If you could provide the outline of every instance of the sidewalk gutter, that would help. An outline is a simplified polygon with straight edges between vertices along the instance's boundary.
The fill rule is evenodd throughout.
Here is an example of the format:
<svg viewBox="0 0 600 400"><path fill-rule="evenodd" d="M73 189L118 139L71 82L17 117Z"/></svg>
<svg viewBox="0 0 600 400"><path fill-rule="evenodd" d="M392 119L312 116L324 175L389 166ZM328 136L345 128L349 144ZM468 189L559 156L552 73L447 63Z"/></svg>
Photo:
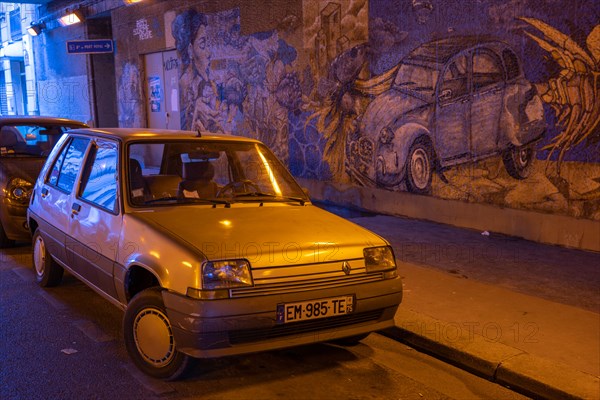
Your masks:
<svg viewBox="0 0 600 400"><path fill-rule="evenodd" d="M493 342L473 332L461 332L453 330L453 326L425 315L405 309L401 305L395 317L396 326L380 332L385 335L485 378L534 398L555 399L598 399L600 395L600 378L577 370L572 367L529 354L523 351L501 343ZM457 335L447 334L456 331Z"/></svg>

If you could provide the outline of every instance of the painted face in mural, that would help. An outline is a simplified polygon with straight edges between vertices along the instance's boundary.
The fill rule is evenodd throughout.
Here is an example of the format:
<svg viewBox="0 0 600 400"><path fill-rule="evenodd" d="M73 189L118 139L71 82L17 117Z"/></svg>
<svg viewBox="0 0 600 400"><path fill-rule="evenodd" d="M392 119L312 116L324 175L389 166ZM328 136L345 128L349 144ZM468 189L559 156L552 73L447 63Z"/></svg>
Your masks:
<svg viewBox="0 0 600 400"><path fill-rule="evenodd" d="M210 52L208 48L207 42L207 34L205 25L201 25L198 30L191 44L190 42L188 51L189 51L190 58L193 62L194 67L197 73L206 78L208 66L210 59Z"/></svg>

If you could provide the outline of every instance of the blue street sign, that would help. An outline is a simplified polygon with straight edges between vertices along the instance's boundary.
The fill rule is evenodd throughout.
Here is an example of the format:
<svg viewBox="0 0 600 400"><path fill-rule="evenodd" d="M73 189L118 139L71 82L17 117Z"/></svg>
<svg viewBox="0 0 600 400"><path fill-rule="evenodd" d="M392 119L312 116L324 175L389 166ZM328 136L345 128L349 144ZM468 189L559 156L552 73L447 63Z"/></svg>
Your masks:
<svg viewBox="0 0 600 400"><path fill-rule="evenodd" d="M75 40L66 42L68 54L84 54L107 53L113 53L114 51L113 41L109 39L96 39L92 40Z"/></svg>

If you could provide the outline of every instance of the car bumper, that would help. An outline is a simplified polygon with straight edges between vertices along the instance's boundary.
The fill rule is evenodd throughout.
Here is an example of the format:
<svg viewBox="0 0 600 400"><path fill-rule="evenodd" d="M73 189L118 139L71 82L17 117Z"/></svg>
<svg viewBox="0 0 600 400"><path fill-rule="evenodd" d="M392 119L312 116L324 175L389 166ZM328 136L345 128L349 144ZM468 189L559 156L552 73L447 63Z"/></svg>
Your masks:
<svg viewBox="0 0 600 400"><path fill-rule="evenodd" d="M8 199L4 197L0 203L0 221L7 237L12 240L23 241L31 241L31 235L27 226L27 205L16 204Z"/></svg>
<svg viewBox="0 0 600 400"><path fill-rule="evenodd" d="M178 349L182 352L198 358L209 358L271 350L300 345L328 341L384 329L394 325L394 317L402 298L402 286L400 277L368 284L281 295L263 296L248 298L212 300L198 300L167 291L163 292L163 298L172 326ZM355 295L355 304L353 313L340 316L283 324L276 323L276 314L277 304L340 296Z"/></svg>

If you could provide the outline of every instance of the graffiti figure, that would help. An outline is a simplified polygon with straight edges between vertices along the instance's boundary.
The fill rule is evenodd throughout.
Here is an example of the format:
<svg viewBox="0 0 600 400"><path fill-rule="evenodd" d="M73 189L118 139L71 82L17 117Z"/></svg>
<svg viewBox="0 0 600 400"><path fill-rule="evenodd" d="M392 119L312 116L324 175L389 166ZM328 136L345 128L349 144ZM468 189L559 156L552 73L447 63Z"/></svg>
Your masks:
<svg viewBox="0 0 600 400"><path fill-rule="evenodd" d="M532 18L521 19L540 31L544 34L540 37L528 32L524 32L543 49L550 53L555 62L560 66L561 70L558 76L541 85L542 100L551 106L556 112L558 123L562 130L545 149L549 150L548 161L554 153L558 152L558 160L556 166L557 175L560 176L562 162L567 152L583 142L592 143L600 140L600 130L596 129L600 123L600 24L592 30L587 39L588 52L568 36L539 20Z"/></svg>
<svg viewBox="0 0 600 400"><path fill-rule="evenodd" d="M177 16L173 26L173 33L177 43L177 48L182 60L182 70L179 84L182 88L182 100L183 108L181 126L185 129L198 129L219 132L224 131L218 122L219 108L219 103L217 86L210 76L210 65L211 55L208 43L207 27L208 23L205 15L194 10L189 10Z"/></svg>

